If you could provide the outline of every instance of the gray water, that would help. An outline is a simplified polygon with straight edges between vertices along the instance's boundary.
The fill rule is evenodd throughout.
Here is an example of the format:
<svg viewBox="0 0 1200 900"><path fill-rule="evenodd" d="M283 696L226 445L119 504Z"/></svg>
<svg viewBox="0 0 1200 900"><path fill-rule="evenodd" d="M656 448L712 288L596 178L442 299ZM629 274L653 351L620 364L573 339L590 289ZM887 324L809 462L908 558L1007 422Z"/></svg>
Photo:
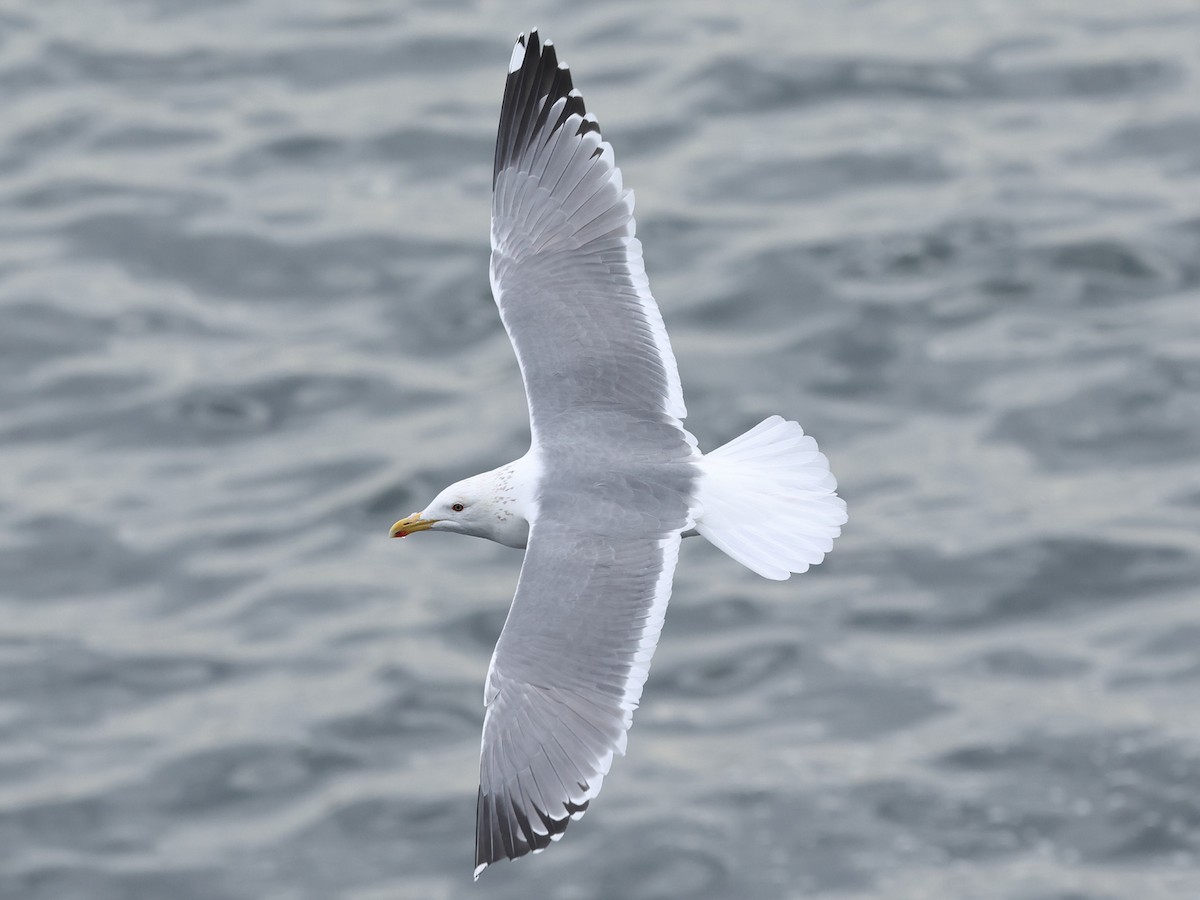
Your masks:
<svg viewBox="0 0 1200 900"><path fill-rule="evenodd" d="M1200 9L1194 1L567 3L169 0L9 3L0 11L0 897L4 900L381 900L385 898L841 898L845 900L1200 898ZM676 348L696 436L709 449L774 412L799 418L830 456L852 519L825 565L785 584L762 581L700 540L686 542L662 641L630 741L590 813L547 853L470 878L483 675L518 575L520 552L445 534L389 542L386 528L449 482L519 456L529 437L518 371L489 294L486 271L491 145L512 37L535 23L556 40L635 190L649 274Z"/></svg>

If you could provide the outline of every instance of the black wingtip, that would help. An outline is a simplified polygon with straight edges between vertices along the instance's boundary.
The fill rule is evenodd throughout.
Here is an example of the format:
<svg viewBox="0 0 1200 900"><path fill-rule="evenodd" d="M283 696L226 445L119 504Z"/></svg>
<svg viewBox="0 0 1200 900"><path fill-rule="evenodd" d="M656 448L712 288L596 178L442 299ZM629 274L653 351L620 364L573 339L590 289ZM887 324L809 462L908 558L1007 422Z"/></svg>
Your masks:
<svg viewBox="0 0 1200 900"><path fill-rule="evenodd" d="M494 162L493 183L501 171L521 156L535 135L543 132L547 125L550 110L557 101L565 99L564 108L550 128L557 131L571 115L586 116L586 108L581 94L574 89L569 68L559 61L553 41L541 38L537 27L519 35L513 49L504 93ZM594 117L588 117L578 127L577 134L599 132L600 128Z"/></svg>
<svg viewBox="0 0 1200 900"><path fill-rule="evenodd" d="M577 131L577 135L583 135L590 132L600 133L600 128L595 118L588 116L581 122Z"/></svg>
<svg viewBox="0 0 1200 900"><path fill-rule="evenodd" d="M493 863L506 859L514 860L535 851L546 849L554 839L565 831L573 815L580 814L586 810L590 801L586 800L579 804L568 801L564 804L568 815L561 819L554 819L540 809L533 807L539 823L546 830L545 835L536 829L528 814L505 791L498 795L487 795L480 787L477 796L476 836L474 879L478 879L483 870Z"/></svg>

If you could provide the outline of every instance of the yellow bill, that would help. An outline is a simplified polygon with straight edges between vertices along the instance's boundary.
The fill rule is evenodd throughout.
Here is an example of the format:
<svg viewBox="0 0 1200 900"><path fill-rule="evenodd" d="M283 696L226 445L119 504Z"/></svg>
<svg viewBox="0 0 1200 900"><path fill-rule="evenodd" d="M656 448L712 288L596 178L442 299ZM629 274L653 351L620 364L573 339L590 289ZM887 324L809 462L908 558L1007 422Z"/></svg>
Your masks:
<svg viewBox="0 0 1200 900"><path fill-rule="evenodd" d="M403 538L412 533L431 529L437 520L422 518L420 513L415 513L394 523L389 532L391 538Z"/></svg>

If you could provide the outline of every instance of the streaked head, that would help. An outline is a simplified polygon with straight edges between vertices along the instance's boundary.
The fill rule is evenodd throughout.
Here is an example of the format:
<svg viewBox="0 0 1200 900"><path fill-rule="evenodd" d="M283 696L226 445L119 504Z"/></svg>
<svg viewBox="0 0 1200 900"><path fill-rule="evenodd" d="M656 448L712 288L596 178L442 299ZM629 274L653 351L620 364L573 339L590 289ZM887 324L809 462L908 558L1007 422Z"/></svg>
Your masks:
<svg viewBox="0 0 1200 900"><path fill-rule="evenodd" d="M424 530L444 531L482 537L512 546L523 547L528 533L528 522L515 511L508 466L458 482L442 490L425 509L396 522L390 530L390 537L403 537Z"/></svg>

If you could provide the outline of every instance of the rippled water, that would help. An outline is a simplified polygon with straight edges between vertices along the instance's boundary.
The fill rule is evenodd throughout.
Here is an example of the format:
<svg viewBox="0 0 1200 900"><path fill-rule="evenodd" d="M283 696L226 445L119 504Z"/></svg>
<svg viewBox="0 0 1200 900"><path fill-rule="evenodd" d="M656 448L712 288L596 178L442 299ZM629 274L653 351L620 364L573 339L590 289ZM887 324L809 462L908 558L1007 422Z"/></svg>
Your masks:
<svg viewBox="0 0 1200 900"><path fill-rule="evenodd" d="M583 898L1196 898L1200 892L1200 11L1193 2L777 3L543 4L142 0L131 4L7 3L0 21L0 894L15 900L536 897ZM593 811L547 854L470 878L482 680L521 562L517 551L449 536L388 542L386 528L445 484L523 453L528 432L516 366L490 299L486 275L491 146L511 38L536 23L557 41L637 193L648 268L677 350L695 433L710 448L773 412L799 417L831 456L852 520L825 566L785 585L760 580L699 540L685 546L666 628L631 740Z"/></svg>

